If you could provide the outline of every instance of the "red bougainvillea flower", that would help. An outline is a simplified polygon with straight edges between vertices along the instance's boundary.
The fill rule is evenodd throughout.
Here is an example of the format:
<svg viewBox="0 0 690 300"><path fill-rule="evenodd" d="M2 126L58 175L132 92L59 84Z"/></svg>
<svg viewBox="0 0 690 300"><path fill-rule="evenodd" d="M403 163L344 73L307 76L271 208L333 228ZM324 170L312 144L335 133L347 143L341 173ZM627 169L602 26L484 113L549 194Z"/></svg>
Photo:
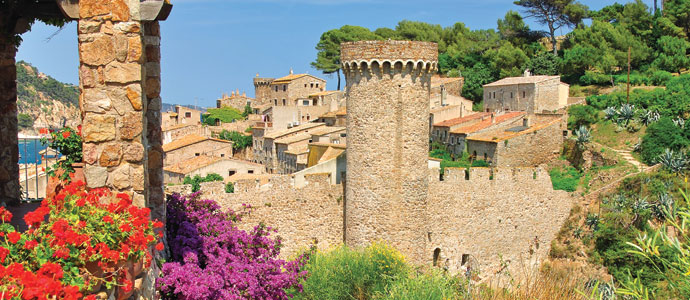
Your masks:
<svg viewBox="0 0 690 300"><path fill-rule="evenodd" d="M67 139L68 138L70 137L71 133L70 131L64 131L62 134L63 138Z"/></svg>
<svg viewBox="0 0 690 300"><path fill-rule="evenodd" d="M77 127L78 131L77 134L80 136L82 136L82 125L78 125Z"/></svg>
<svg viewBox="0 0 690 300"><path fill-rule="evenodd" d="M3 223L12 221L11 220L13 215L7 210L3 207L0 207L0 222L4 222Z"/></svg>
<svg viewBox="0 0 690 300"><path fill-rule="evenodd" d="M21 238L21 234L17 232L10 232L12 233L8 233L7 237L9 242L13 244L16 244Z"/></svg>
<svg viewBox="0 0 690 300"><path fill-rule="evenodd" d="M156 244L155 249L159 251L162 251L164 248L164 244L162 242L158 242L160 243Z"/></svg>
<svg viewBox="0 0 690 300"><path fill-rule="evenodd" d="M159 221L155 221L153 224L153 227L156 228L161 228L165 225L163 223Z"/></svg>
<svg viewBox="0 0 690 300"><path fill-rule="evenodd" d="M105 216L102 218L103 222L110 223L108 224L113 224L113 220L112 217L105 215L107 216Z"/></svg>

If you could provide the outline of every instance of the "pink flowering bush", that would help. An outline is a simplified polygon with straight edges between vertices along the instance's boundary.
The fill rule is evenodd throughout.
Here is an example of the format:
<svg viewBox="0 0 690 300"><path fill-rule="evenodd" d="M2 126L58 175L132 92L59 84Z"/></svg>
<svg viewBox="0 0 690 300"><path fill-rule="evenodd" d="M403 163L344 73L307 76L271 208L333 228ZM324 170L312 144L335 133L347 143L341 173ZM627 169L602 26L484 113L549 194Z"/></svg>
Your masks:
<svg viewBox="0 0 690 300"><path fill-rule="evenodd" d="M263 225L258 226L249 232L238 229L236 223L240 221L241 215L231 211L223 212L215 201L198 199L198 193L187 196L173 195L168 197L167 204L168 227L167 232L172 262L164 263L158 287L165 299L287 299L291 297L285 290L301 291L300 281L307 273L300 270L306 260L304 257L290 262L278 259L280 245L280 241L269 237L271 229Z"/></svg>

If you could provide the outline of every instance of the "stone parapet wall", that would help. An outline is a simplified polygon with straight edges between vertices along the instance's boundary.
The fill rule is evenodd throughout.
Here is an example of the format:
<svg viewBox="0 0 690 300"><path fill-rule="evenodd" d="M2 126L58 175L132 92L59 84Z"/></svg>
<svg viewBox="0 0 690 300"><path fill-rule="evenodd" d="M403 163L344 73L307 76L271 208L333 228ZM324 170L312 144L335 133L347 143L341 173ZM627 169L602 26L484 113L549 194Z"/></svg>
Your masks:
<svg viewBox="0 0 690 300"><path fill-rule="evenodd" d="M539 168L472 168L467 176L465 169L447 168L442 182L437 175L430 175L429 199L427 206L429 219L427 223L431 241L428 245L425 258L427 263L432 262L434 250L440 249L439 264L447 267L452 272L462 271L461 267L463 254L468 254L480 263L482 279L492 276L502 269L502 263L506 263L511 274L519 274L515 271L526 268L530 270L546 258L552 241L569 214L573 201L567 192L553 190L550 178L546 170Z"/></svg>
<svg viewBox="0 0 690 300"><path fill-rule="evenodd" d="M421 62L433 64L432 69L436 67L438 55L438 48L437 43L412 41L359 41L357 42L347 42L341 44L341 61L344 65L357 64L363 62L370 63L376 61L380 65L387 61L394 65L396 61L405 64L409 61L414 63Z"/></svg>
<svg viewBox="0 0 690 300"><path fill-rule="evenodd" d="M5 137L0 146L0 186L0 203L7 201L13 204L18 201L20 197L19 170L18 162L19 158L18 146L17 101L16 73L15 58L17 48L13 39L8 38L4 32L4 28L0 28L0 136ZM0 13L0 24L7 24Z"/></svg>

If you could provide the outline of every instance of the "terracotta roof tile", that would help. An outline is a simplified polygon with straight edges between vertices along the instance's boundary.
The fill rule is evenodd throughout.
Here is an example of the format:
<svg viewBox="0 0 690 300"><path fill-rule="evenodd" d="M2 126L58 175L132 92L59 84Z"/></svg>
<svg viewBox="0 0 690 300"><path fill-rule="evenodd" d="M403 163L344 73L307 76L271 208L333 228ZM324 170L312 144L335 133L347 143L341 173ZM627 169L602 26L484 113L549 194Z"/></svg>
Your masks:
<svg viewBox="0 0 690 300"><path fill-rule="evenodd" d="M210 140L232 144L232 142L224 140L204 137L195 134L191 134L163 145L164 152L168 152L174 150L191 145L197 143L207 140Z"/></svg>
<svg viewBox="0 0 690 300"><path fill-rule="evenodd" d="M493 125L502 123L518 117L522 116L526 114L525 112L512 112L506 113L495 117L495 123L492 122L491 118L488 118L478 123L472 125L459 128L455 130L451 131L451 133L458 134L465 134L472 133L488 128Z"/></svg>
<svg viewBox="0 0 690 300"><path fill-rule="evenodd" d="M285 137L277 139L273 142L276 144L286 144L288 145L302 141L311 139L312 136L311 133L302 132L295 135L289 137Z"/></svg>
<svg viewBox="0 0 690 300"><path fill-rule="evenodd" d="M321 126L325 126L325 124L323 123L307 123L285 130L273 132L272 132L263 136L266 138L273 139L277 139L286 135L310 129Z"/></svg>
<svg viewBox="0 0 690 300"><path fill-rule="evenodd" d="M558 78L560 81L560 76L547 76L541 75L539 76L515 77L509 77L484 85L485 86L500 86L504 85L525 84L532 84L540 82L551 79Z"/></svg>
<svg viewBox="0 0 690 300"><path fill-rule="evenodd" d="M203 155L201 156L197 156L187 160L183 161L171 166L163 168L165 171L184 175L199 169L216 163L222 160L221 158Z"/></svg>
<svg viewBox="0 0 690 300"><path fill-rule="evenodd" d="M309 133L309 134L314 135L321 136L319 135L324 135L346 130L346 129L347 128L343 127L326 126L324 127L316 128L316 129L310 132Z"/></svg>
<svg viewBox="0 0 690 300"><path fill-rule="evenodd" d="M497 143L506 140L529 133L531 133L558 123L562 120L556 119L545 122L536 124L524 130L518 132L506 131L498 131L485 133L475 136L468 138L468 140L471 140L487 142L492 142Z"/></svg>
<svg viewBox="0 0 690 300"><path fill-rule="evenodd" d="M442 84L445 84L453 82L465 80L464 79L463 77L447 77L433 76L431 79L431 86L438 86Z"/></svg>
<svg viewBox="0 0 690 300"><path fill-rule="evenodd" d="M490 113L482 112L484 113L475 113L468 116L456 118L448 120L434 124L434 126L441 127L449 127L457 125L481 118L490 116Z"/></svg>

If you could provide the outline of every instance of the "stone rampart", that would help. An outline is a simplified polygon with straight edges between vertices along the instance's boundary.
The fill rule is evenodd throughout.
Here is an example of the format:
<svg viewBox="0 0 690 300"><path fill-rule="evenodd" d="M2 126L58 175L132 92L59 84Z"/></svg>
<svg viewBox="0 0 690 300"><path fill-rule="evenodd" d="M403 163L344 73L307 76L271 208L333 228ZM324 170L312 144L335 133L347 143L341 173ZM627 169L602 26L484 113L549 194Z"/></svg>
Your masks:
<svg viewBox="0 0 690 300"><path fill-rule="evenodd" d="M473 168L468 171L464 169L446 168L441 182L436 169L430 173L430 186L427 206L429 239L426 260L429 264L435 260L441 265L447 267L452 273L463 270L463 254L479 261L482 279L502 271L502 263L506 263L513 274L519 269L541 261L546 258L551 243L568 215L573 202L567 192L553 190L549 174L542 168ZM433 257L440 248L439 257Z"/></svg>
<svg viewBox="0 0 690 300"><path fill-rule="evenodd" d="M419 245L424 255L416 260L423 264L430 265L436 260L438 266L447 268L454 273L463 271L463 254L480 262L480 277L489 278L502 270L502 262L508 263L508 271L514 272L520 268L544 260L549 250L550 244L568 215L572 202L567 192L553 190L548 172L540 168L472 168L468 175L465 169L447 168L442 182L439 178L438 169L429 169L429 196L425 207L428 220L408 225L423 228L428 243ZM254 211L242 221L241 228L249 230L261 222L278 230L276 234L284 240L283 257L288 258L315 243L321 250L343 243L343 200L343 185L331 185L327 174L305 175L305 187L295 188L293 176L273 177L265 185L256 180L236 182L234 194L225 194L223 182L201 184L202 198L217 200L224 209L241 210L243 204L251 205ZM191 192L191 185L167 186L168 193L177 192L184 194ZM439 255L435 260L434 255L436 249L440 249ZM391 245L398 248L403 246L392 241Z"/></svg>

